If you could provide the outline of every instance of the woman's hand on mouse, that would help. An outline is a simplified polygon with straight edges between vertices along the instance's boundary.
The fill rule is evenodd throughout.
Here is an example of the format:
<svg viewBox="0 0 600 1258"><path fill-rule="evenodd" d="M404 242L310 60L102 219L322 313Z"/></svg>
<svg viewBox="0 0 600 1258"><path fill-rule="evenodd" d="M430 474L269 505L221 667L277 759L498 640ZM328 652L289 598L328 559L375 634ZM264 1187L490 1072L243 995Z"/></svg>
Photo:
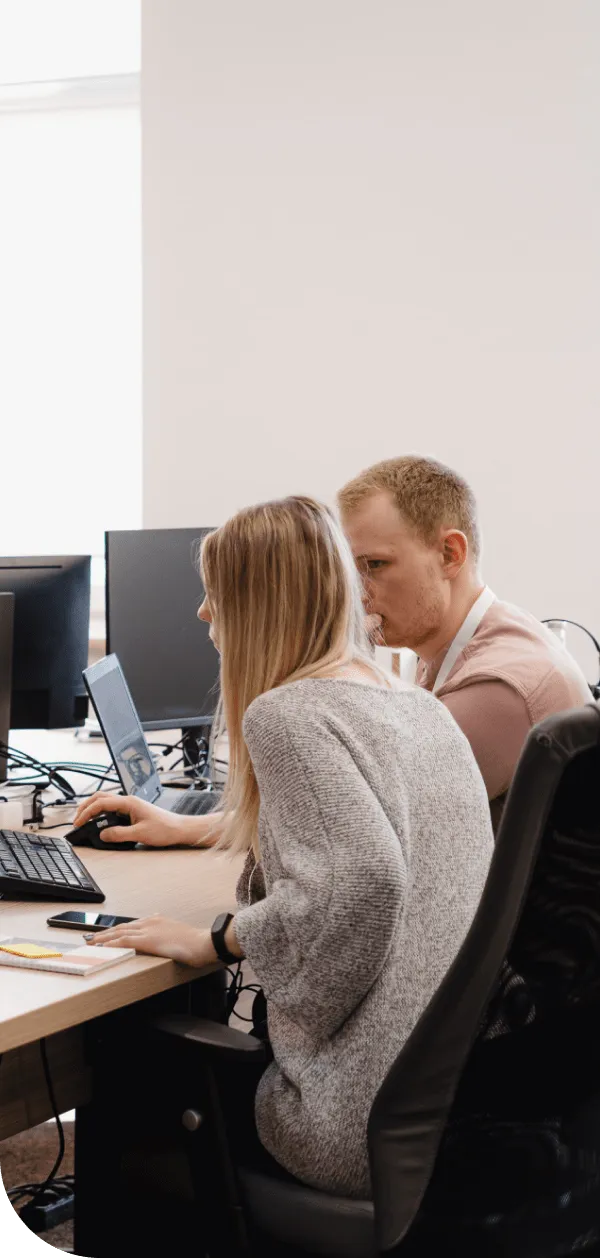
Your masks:
<svg viewBox="0 0 600 1258"><path fill-rule="evenodd" d="M123 796L101 790L81 803L75 816L74 823L77 828L101 813L116 812L130 816L131 825L106 828L102 832L102 840L106 842L123 843L137 842L152 847L192 846L201 845L204 837L207 846L210 845L211 820L209 816L197 817L180 815L166 811L133 796ZM204 822L204 827L197 825Z"/></svg>

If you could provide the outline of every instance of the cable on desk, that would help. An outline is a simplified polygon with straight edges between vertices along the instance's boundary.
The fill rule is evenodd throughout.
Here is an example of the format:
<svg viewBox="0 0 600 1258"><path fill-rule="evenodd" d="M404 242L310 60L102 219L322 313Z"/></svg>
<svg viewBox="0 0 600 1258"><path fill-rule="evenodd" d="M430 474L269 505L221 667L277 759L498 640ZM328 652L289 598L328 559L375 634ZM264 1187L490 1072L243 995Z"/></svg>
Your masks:
<svg viewBox="0 0 600 1258"><path fill-rule="evenodd" d="M65 829L65 823L66 822L62 821L58 823L46 824L36 824L36 833L38 832L49 831L59 829Z"/></svg>
<svg viewBox="0 0 600 1258"><path fill-rule="evenodd" d="M30 765L26 762L19 759L15 759L7 757L7 768L12 770L19 769L26 770L31 773L36 773L38 777L45 775L41 766Z"/></svg>
<svg viewBox="0 0 600 1258"><path fill-rule="evenodd" d="M209 744L205 738L200 738L198 742L198 750L201 757L197 762L191 761L186 753L185 743L186 739L184 734L176 743L159 742L155 741L147 743L149 748L159 750L163 758L170 754L180 751L182 755L175 761L163 770L157 763L159 756L152 755L152 759L159 773L163 774L163 780L168 780L168 775L172 774L179 766L184 765L184 776L192 778L195 782L207 780L204 776L208 768L209 760Z"/></svg>
<svg viewBox="0 0 600 1258"><path fill-rule="evenodd" d="M42 762L26 753L10 747L0 740L0 755L11 762L10 767L15 768L22 767L48 778L51 784L56 786L68 798L73 800L78 797L75 789L61 774L65 772L69 772L99 780L101 783L108 780L115 781L113 765L100 765L81 762L64 762L56 761Z"/></svg>
<svg viewBox="0 0 600 1258"><path fill-rule="evenodd" d="M23 767L49 778L52 784L61 789L66 796L71 797L75 794L74 789L66 779L58 772L38 759L11 747L0 739L0 756L15 763L17 767Z"/></svg>
<svg viewBox="0 0 600 1258"><path fill-rule="evenodd" d="M53 800L40 804L40 808L42 815L37 821L36 828L39 831L52 830L62 828L67 824L64 820L56 823L46 824L44 814L47 809L56 808L72 808L76 801L89 799L95 793L97 788L92 791L78 794L72 799L64 800L66 799ZM120 782L115 778L108 779L110 785L114 785L120 787ZM119 794L119 791L115 791L114 794Z"/></svg>
<svg viewBox="0 0 600 1258"><path fill-rule="evenodd" d="M120 786L119 780L114 773L113 766L99 765L81 762L70 762L52 761L45 763L0 741L0 756L4 756L9 768L25 769L36 774L34 778L16 778L3 784L3 788L12 789L16 787L33 787L32 816L26 819L27 824L35 823L40 828L54 829L59 826L44 826L44 808L55 806L73 806L79 800L100 789L106 784ZM94 779L95 783L94 790L88 793L78 793L62 774L66 772ZM44 804L40 799L41 794L52 786L61 792L61 798Z"/></svg>
<svg viewBox="0 0 600 1258"><path fill-rule="evenodd" d="M58 768L67 769L75 772L80 770L92 773L100 774L113 771L113 764L99 764L95 762L85 761L73 761L69 762L49 761L47 762L51 767Z"/></svg>
<svg viewBox="0 0 600 1258"><path fill-rule="evenodd" d="M185 763L182 755L177 760L173 762L165 772L172 772L181 765Z"/></svg>
<svg viewBox="0 0 600 1258"><path fill-rule="evenodd" d="M55 766L52 761L47 768L52 769L57 766L61 770L103 781L110 779L113 781L118 781L115 775L113 766L93 766L74 763L60 763Z"/></svg>

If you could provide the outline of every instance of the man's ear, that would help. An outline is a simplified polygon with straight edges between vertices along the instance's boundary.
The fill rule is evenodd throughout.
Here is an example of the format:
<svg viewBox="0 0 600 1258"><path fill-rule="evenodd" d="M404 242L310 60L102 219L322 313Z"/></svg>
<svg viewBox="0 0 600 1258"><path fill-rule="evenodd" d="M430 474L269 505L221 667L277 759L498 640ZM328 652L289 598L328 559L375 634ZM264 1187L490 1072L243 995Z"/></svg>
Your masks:
<svg viewBox="0 0 600 1258"><path fill-rule="evenodd" d="M440 539L442 552L443 572L446 579L452 580L456 578L469 558L469 546L467 537L463 532L457 529L443 531Z"/></svg>

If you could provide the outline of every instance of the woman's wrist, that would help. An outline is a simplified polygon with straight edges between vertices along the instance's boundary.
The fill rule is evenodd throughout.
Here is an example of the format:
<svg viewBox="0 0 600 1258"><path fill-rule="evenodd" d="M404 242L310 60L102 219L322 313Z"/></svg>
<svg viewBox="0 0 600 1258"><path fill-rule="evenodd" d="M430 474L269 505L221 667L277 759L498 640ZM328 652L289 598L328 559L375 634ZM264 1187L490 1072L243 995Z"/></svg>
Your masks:
<svg viewBox="0 0 600 1258"><path fill-rule="evenodd" d="M191 955L188 964L197 968L201 968L206 965L218 962L219 960L213 944L210 930L203 929L197 931L197 945L192 948Z"/></svg>
<svg viewBox="0 0 600 1258"><path fill-rule="evenodd" d="M175 814L181 833L181 844L192 847L213 847L220 836L221 813L216 812L199 816L184 816Z"/></svg>
<svg viewBox="0 0 600 1258"><path fill-rule="evenodd" d="M243 959L245 954L237 938L235 927L235 916L228 926L224 936L225 945L228 951L239 959Z"/></svg>
<svg viewBox="0 0 600 1258"><path fill-rule="evenodd" d="M199 968L208 964L219 961L219 957L214 947L211 931L196 928L194 932L195 936L187 963ZM235 917L229 924L223 938L226 948L232 955L240 960L244 958L243 950L240 945L235 932Z"/></svg>

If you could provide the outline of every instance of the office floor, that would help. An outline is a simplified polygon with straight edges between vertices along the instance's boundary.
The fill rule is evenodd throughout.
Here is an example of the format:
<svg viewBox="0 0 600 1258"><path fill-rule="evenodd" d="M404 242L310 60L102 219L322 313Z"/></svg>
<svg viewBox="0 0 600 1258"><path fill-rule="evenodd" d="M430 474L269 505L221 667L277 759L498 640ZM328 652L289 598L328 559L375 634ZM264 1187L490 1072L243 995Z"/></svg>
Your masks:
<svg viewBox="0 0 600 1258"><path fill-rule="evenodd" d="M58 1150L58 1140L55 1122L43 1124L0 1143L0 1165L3 1183L6 1190L21 1184L42 1182L53 1166ZM41 1239L58 1250L69 1253L73 1253L73 1221L66 1221L50 1231L41 1234ZM59 1174L72 1174L74 1151L74 1122L64 1122L66 1148L65 1157Z"/></svg>

